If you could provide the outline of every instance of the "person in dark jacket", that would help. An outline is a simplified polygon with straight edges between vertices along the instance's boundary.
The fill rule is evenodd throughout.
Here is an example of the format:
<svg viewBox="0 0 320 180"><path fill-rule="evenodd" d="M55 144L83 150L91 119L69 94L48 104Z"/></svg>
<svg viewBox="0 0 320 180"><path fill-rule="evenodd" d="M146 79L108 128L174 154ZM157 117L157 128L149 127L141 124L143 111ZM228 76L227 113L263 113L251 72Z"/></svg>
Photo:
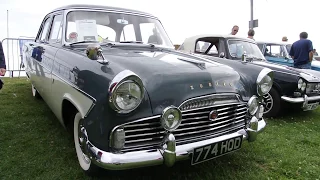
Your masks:
<svg viewBox="0 0 320 180"><path fill-rule="evenodd" d="M6 67L5 58L2 45L1 40L0 42L0 76L4 76L6 72Z"/></svg>
<svg viewBox="0 0 320 180"><path fill-rule="evenodd" d="M4 76L6 72L6 67L5 58L3 50L1 40L0 42L0 76ZM3 83L1 79L0 80L0 89L2 89L4 83Z"/></svg>

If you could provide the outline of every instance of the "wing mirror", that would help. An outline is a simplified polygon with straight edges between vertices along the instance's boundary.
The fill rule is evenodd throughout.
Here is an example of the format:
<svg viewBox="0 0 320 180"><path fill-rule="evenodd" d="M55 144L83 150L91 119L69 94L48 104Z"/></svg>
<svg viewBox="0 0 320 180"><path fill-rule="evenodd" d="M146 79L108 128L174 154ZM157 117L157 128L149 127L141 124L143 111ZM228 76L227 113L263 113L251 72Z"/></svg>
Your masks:
<svg viewBox="0 0 320 180"><path fill-rule="evenodd" d="M222 51L219 55L220 58L224 58L225 57L225 53L223 52Z"/></svg>
<svg viewBox="0 0 320 180"><path fill-rule="evenodd" d="M86 54L88 58L92 60L96 60L98 62L102 64L107 64L109 63L105 58L102 52L102 49L100 45L98 44L92 44L88 45L88 46L86 50Z"/></svg>

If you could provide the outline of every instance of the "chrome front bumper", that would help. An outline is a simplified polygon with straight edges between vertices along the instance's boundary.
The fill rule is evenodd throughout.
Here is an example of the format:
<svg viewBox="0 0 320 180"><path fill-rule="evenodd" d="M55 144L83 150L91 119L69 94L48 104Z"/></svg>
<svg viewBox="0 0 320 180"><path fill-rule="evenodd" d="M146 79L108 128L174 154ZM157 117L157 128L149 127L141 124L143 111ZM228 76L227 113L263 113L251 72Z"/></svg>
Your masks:
<svg viewBox="0 0 320 180"><path fill-rule="evenodd" d="M281 96L281 99L287 102L292 103L303 103L302 105L302 109L305 109L307 106L310 100L311 101L320 101L320 96L315 96L309 97L306 95L303 96L305 97L298 97L294 98L285 96Z"/></svg>
<svg viewBox="0 0 320 180"><path fill-rule="evenodd" d="M159 149L152 151L138 151L125 153L121 153L117 154L103 151L94 146L89 142L87 142L87 146L88 154L93 163L105 169L112 170L117 170L130 169L142 167L159 165L164 164L169 167L173 165L177 161L186 160L190 158L189 154L193 153L194 148L203 146L207 145L232 138L237 136L242 135L244 140L248 140L249 142L256 141L257 135L263 131L266 125L264 119L259 120L255 117L252 117L250 127L231 134L226 135L210 139L183 145L176 146L175 138L173 134L168 134L165 140L165 142L161 149Z"/></svg>

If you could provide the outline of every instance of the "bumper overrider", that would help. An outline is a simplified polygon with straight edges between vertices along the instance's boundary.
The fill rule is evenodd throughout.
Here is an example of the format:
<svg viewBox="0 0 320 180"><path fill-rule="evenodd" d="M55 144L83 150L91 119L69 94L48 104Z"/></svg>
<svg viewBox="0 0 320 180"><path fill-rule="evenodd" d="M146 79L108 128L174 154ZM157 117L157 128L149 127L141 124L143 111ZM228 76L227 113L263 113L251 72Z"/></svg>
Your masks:
<svg viewBox="0 0 320 180"><path fill-rule="evenodd" d="M190 159L192 153L195 148L212 144L241 136L243 140L247 140L251 142L256 140L258 134L264 130L266 123L263 118L257 119L257 117L253 116L250 121L250 124L248 128L239 130L239 131L234 133L221 136L214 138L196 142L182 145L176 146L175 136L171 133L167 134L164 143L161 148L151 151L143 150L145 151L139 151L123 153L116 153L108 152L101 150L96 147L91 143L87 140L87 149L88 155L93 163L102 168L112 170L120 170L151 166L159 165L164 164L169 167L173 165L178 161Z"/></svg>

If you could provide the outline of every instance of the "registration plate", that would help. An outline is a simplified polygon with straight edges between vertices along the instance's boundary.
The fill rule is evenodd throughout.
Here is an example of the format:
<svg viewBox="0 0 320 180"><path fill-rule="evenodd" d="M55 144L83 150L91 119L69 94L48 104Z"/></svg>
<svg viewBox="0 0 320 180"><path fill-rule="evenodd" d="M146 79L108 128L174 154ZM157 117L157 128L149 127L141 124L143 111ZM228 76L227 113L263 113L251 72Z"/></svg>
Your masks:
<svg viewBox="0 0 320 180"><path fill-rule="evenodd" d="M317 108L319 104L319 102L315 102L317 103L313 103L307 104L305 108L304 107L304 111L308 111L313 110Z"/></svg>
<svg viewBox="0 0 320 180"><path fill-rule="evenodd" d="M220 141L215 143L200 147L196 148L193 150L191 164L194 165L205 161L210 160L215 158L229 153L240 149L242 144L242 135L240 136L234 137L226 140Z"/></svg>

